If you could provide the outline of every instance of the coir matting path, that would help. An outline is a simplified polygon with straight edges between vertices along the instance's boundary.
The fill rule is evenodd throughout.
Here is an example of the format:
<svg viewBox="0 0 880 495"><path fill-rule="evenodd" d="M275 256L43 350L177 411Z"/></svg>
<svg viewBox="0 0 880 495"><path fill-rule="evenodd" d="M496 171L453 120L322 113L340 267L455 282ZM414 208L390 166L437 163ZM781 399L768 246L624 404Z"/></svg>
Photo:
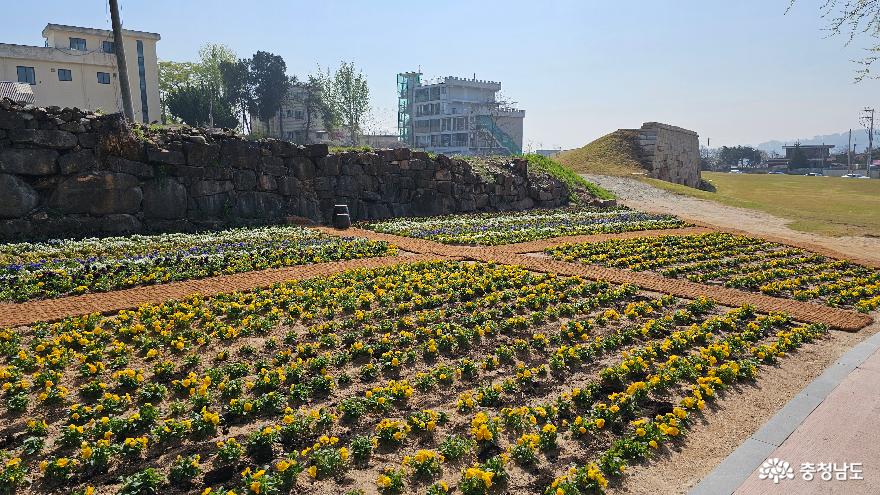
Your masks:
<svg viewBox="0 0 880 495"><path fill-rule="evenodd" d="M748 304L763 312L786 312L799 321L825 324L837 329L855 331L873 322L869 316L855 311L758 294L725 287L702 284L650 274L586 264L565 262L545 257L524 254L567 243L580 242L597 242L613 239L695 234L717 231L705 225L674 229L639 231L614 234L578 235L497 246L459 246L353 228L343 231L321 228L324 232L336 235L354 236L390 242L402 250L414 254L339 261L249 272L106 292L19 303L0 303L0 327L11 327L43 321L54 321L70 316L93 313L108 313L152 303L185 298L198 294L207 296L266 287L282 282L332 275L350 269L368 269L403 263L445 259L458 259L518 265L535 271L636 285L644 289L686 298L707 297L723 305L736 307ZM826 249L818 250L813 246L800 246L796 243L783 242L834 257L843 257Z"/></svg>

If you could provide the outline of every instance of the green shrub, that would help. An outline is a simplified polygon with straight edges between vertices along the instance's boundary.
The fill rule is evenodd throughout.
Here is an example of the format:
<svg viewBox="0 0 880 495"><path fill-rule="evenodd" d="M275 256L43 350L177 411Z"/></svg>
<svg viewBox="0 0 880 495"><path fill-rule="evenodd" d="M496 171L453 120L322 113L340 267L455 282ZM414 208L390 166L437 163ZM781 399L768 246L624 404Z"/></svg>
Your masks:
<svg viewBox="0 0 880 495"><path fill-rule="evenodd" d="M568 185L570 192L570 202L574 204L579 203L579 199L576 193L577 190L585 190L597 198L606 200L615 199L615 195L601 187L588 181L570 169L559 163L545 156L533 154L522 155L528 162L530 166L548 174L564 182Z"/></svg>

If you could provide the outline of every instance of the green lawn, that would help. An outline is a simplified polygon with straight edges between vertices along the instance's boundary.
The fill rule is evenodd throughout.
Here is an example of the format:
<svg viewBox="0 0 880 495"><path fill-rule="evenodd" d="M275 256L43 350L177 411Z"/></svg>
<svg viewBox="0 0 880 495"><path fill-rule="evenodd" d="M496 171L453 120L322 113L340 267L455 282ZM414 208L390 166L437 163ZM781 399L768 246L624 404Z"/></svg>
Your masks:
<svg viewBox="0 0 880 495"><path fill-rule="evenodd" d="M861 235L880 236L880 180L856 179L778 175L734 174L711 172L703 172L703 178L715 185L717 192L707 192L652 179L644 179L653 185L677 193L720 202L728 205L754 209L792 220L791 229L830 235Z"/></svg>

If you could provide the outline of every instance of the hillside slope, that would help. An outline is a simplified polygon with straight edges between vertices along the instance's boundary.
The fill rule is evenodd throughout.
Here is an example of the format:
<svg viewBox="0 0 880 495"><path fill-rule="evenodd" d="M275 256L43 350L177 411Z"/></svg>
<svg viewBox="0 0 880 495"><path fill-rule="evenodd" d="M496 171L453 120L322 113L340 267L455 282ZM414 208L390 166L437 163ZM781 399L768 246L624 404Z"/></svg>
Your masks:
<svg viewBox="0 0 880 495"><path fill-rule="evenodd" d="M603 175L628 176L635 174L644 174L645 170L640 161L640 148L638 144L638 132L629 130L618 130L599 138L582 147L560 153L553 158L575 172Z"/></svg>

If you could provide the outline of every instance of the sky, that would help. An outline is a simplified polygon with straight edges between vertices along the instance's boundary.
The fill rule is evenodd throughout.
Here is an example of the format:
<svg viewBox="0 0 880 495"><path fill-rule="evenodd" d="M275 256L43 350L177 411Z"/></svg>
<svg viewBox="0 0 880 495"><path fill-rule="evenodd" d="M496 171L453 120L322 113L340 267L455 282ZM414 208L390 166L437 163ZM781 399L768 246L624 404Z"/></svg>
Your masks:
<svg viewBox="0 0 880 495"><path fill-rule="evenodd" d="M861 39L847 47L842 37L828 37L818 8L822 0L798 0L787 14L788 0L638 0L633 2L580 0L446 0L442 2L382 0L257 1L223 0L120 0L124 28L161 33L157 50L160 60L196 61L199 47L207 42L225 43L243 58L263 49L283 56L290 75L304 77L322 67L336 68L341 61L352 61L364 72L370 87L373 115L368 129L396 132L396 73L421 69L424 79L449 75L501 81L503 97L526 111L524 149L576 148L618 128L635 128L647 121L659 121L695 130L712 147L792 139L859 129L858 114L866 106L880 107L880 79L854 83L856 64L868 44ZM111 29L106 0L45 0L4 4L4 14L17 22L5 23L0 42L42 46L41 30L48 22Z"/></svg>

